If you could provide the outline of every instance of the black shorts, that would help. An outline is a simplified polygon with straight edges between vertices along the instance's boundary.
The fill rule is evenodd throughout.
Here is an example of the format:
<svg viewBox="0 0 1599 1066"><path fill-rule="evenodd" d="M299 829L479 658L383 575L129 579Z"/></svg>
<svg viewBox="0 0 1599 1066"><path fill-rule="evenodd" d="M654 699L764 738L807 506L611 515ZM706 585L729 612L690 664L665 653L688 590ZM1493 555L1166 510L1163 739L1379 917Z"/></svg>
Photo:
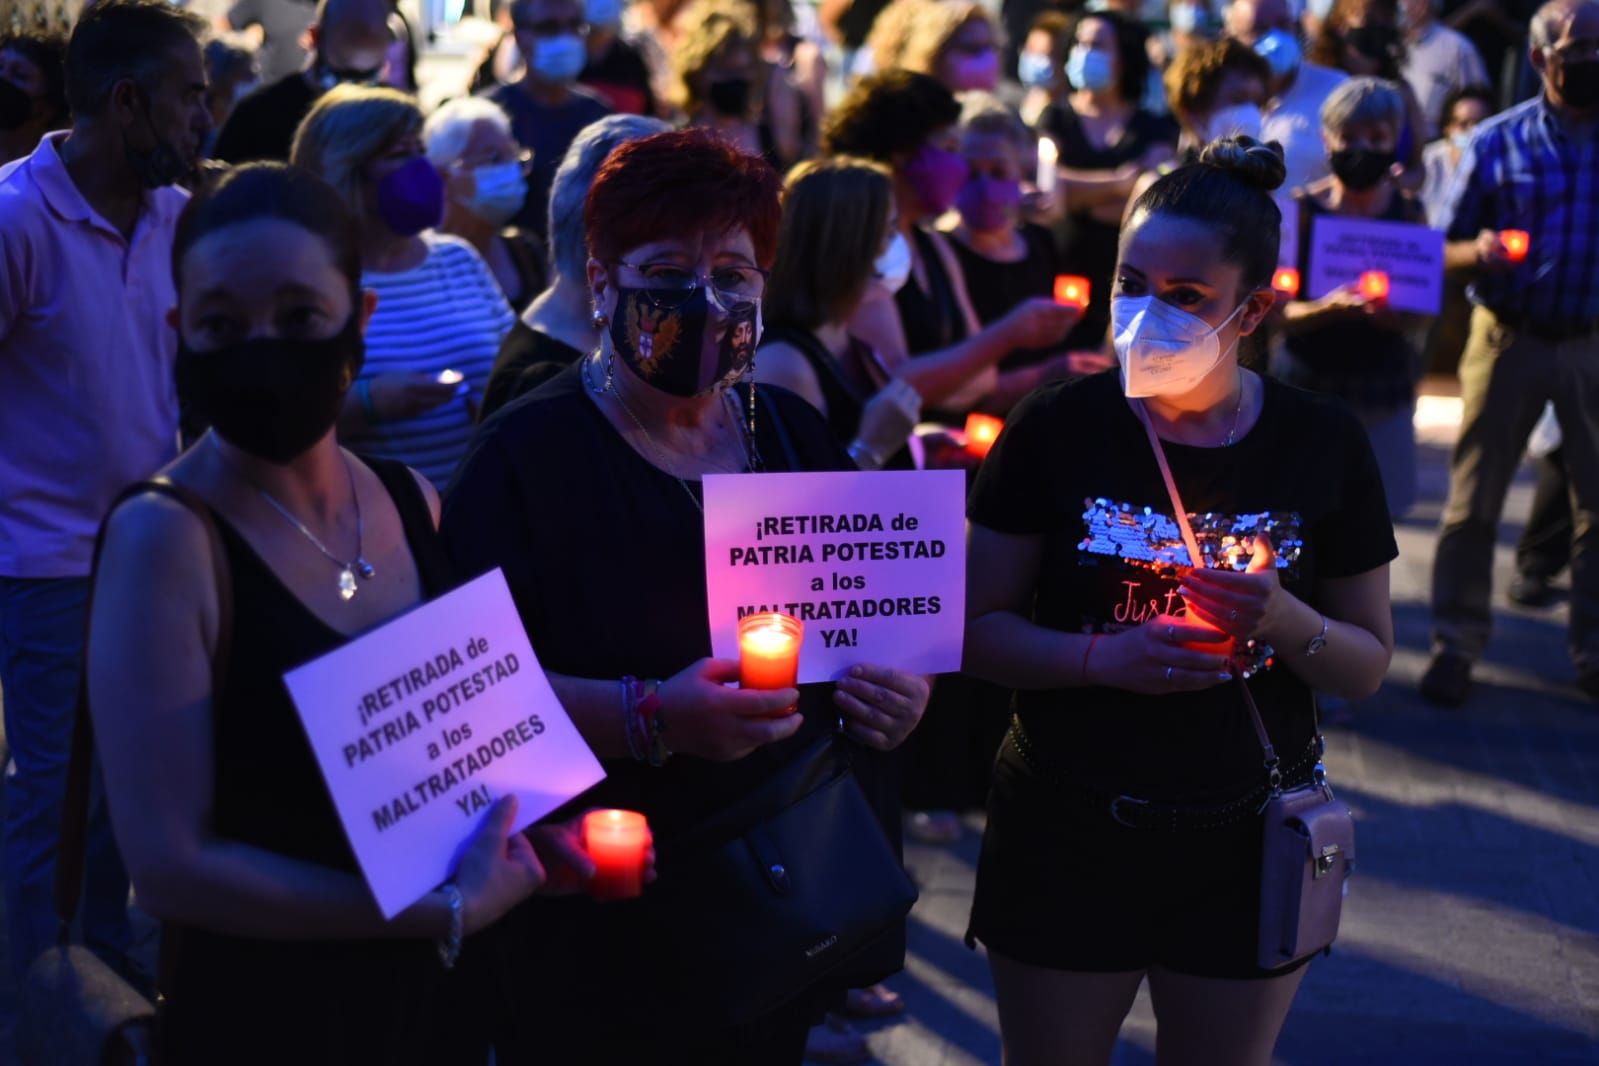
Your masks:
<svg viewBox="0 0 1599 1066"><path fill-rule="evenodd" d="M1079 972L1127 972L1159 967L1191 976L1242 979L1278 977L1306 963L1269 971L1257 966L1262 823L1254 816L1217 829L1176 832L1121 826L1111 816L1108 804L1101 808L1031 770L1008 735L995 766L968 937L1015 961L1056 970Z"/></svg>

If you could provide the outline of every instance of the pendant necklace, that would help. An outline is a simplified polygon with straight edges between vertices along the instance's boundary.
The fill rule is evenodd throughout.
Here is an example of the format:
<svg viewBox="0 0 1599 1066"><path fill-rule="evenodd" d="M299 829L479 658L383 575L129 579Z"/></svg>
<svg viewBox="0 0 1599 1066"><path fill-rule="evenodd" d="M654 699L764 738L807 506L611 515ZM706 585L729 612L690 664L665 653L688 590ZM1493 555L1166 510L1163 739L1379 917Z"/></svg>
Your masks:
<svg viewBox="0 0 1599 1066"><path fill-rule="evenodd" d="M340 454L350 485L356 524L356 554L354 559L347 562L335 555L288 509L258 485L232 462L222 449L214 431L210 436L216 454L229 469L253 488L263 500L305 537L319 552L339 569L337 585L341 600L347 602L353 599L358 591L357 577L364 581L375 577L375 568L363 557L363 538L364 530L358 492L347 459L341 449Z"/></svg>
<svg viewBox="0 0 1599 1066"><path fill-rule="evenodd" d="M580 367L580 373L585 386L596 395L611 394L639 431L644 442L654 456L655 464L669 475L670 462L645 428L640 420L623 399L613 383L608 387L603 385L596 387L590 378L590 358L585 356ZM699 511L703 514L704 509L701 501L681 476L672 474ZM748 449L741 440L747 468L749 464ZM722 396L725 404L728 395L723 391Z"/></svg>
<svg viewBox="0 0 1599 1066"><path fill-rule="evenodd" d="M1242 408L1247 392L1247 382L1244 376L1243 368L1239 366L1238 371L1239 395L1233 423L1225 442L1224 447L1230 447L1234 444L1240 421Z"/></svg>

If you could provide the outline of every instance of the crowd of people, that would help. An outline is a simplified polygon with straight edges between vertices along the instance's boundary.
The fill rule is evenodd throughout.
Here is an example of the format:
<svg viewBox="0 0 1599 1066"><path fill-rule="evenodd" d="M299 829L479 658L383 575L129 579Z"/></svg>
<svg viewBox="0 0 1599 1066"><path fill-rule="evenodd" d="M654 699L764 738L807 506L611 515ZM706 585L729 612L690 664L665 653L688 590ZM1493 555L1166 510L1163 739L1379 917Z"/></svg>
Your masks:
<svg viewBox="0 0 1599 1066"><path fill-rule="evenodd" d="M1572 659L1583 691L1599 693L1599 1L1287 0L1004 0L476 0L496 35L438 108L418 100L419 35L393 0L95 0L63 38L16 25L0 37L0 667L7 749L3 899L15 978L58 939L52 892L79 689L91 713L98 775L83 850L82 942L138 989L158 993L164 1063L789 1063L869 1060L851 1021L906 1009L884 981L904 965L900 925L762 1014L731 1019L719 1006L742 979L681 948L702 911L665 876L634 902L596 902L576 815L597 805L642 811L664 849L778 777L835 732L885 841L958 839L966 810L988 811L967 942L987 949L1007 1064L1106 1064L1142 981L1157 1001L1159 1062L1266 1066L1311 957L1268 968L1258 958L1263 801L1322 775L1316 706L1374 694L1394 649L1387 571L1418 489L1414 411L1424 373L1458 374L1463 411L1433 576L1434 647L1422 695L1458 707L1491 632L1491 555L1507 490L1536 427L1540 487L1510 597L1539 606L1570 567ZM449 880L389 921L375 907L282 675L496 567L560 702L607 772L603 784L521 833L509 798L482 819ZM702 478L711 473L964 469L970 493L964 670L932 678L862 661L834 683L745 691L707 630ZM1441 233L1435 315L1353 282L1315 292L1318 224L1375 221ZM129 886L163 933L159 979L135 958ZM963 432L973 413L1006 422L986 455ZM1228 551L1195 559L1187 514ZM1260 724L1280 758L1262 781Z"/></svg>

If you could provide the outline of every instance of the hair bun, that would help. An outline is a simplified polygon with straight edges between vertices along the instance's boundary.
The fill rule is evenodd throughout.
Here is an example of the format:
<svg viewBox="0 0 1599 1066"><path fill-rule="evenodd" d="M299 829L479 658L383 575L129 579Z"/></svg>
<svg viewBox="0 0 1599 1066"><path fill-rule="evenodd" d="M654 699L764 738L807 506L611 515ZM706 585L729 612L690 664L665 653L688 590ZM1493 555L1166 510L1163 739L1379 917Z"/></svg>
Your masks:
<svg viewBox="0 0 1599 1066"><path fill-rule="evenodd" d="M1263 143L1247 135L1235 135L1210 142L1201 150L1200 163L1226 172L1241 182L1268 194L1283 185L1286 178L1286 169L1282 147L1276 142Z"/></svg>

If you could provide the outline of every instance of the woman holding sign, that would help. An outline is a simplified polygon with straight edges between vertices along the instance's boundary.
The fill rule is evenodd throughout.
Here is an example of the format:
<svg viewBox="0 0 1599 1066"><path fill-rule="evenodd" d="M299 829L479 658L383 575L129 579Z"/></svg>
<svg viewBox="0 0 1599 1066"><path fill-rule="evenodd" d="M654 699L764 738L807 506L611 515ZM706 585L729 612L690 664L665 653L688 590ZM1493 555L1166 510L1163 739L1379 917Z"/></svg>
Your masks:
<svg viewBox="0 0 1599 1066"><path fill-rule="evenodd" d="M1396 312L1388 307L1386 297L1350 282L1314 299L1290 299L1282 310L1282 329L1271 356L1272 373L1282 381L1343 398L1364 423L1376 454L1391 516L1400 517L1414 504L1417 491L1416 446L1413 423L1416 384L1422 369L1418 342L1426 323L1420 316ZM1425 225L1424 205L1398 190L1396 147L1405 118L1404 100L1393 86L1374 78L1355 78L1340 85L1322 106L1322 125L1333 174L1294 193L1298 221L1299 277L1312 278L1316 218L1366 219Z"/></svg>
<svg viewBox="0 0 1599 1066"><path fill-rule="evenodd" d="M1160 1059L1265 1066L1304 971L1260 966L1258 944L1263 848L1264 753L1236 675L1253 671L1248 686L1279 757L1284 788L1311 779L1317 762L1314 692L1363 698L1378 688L1393 649L1387 566L1397 553L1374 460L1360 424L1336 402L1261 378L1237 365L1237 341L1258 328L1270 309L1281 217L1269 194L1284 178L1281 152L1242 136L1208 145L1198 162L1159 179L1136 203L1122 240L1112 312L1121 371L1035 391L1014 413L979 473L970 502L968 671L1018 689L1017 713L996 765L969 935L989 947L1007 1064L1109 1063L1119 1028L1145 977L1159 1006ZM1192 529L1180 526L1151 440L1157 436ZM1207 565L1190 568L1192 540Z"/></svg>
<svg viewBox="0 0 1599 1066"><path fill-rule="evenodd" d="M187 206L173 239L179 392L186 409L213 429L162 473L173 488L139 486L108 518L94 591L88 661L92 716L116 833L142 908L162 922L165 1063L481 1063L485 1041L460 1005L466 992L446 979L465 938L483 930L540 886L546 875L526 838L509 834L515 800L497 805L464 850L456 879L387 922L373 904L282 675L448 588L451 574L435 533L438 496L422 478L398 463L360 460L338 447L333 430L342 399L363 361L362 332L375 301L361 290L358 233L338 194L320 179L265 163L235 170ZM574 853L566 838L549 835L562 857ZM467 959L482 958L487 945L468 944Z"/></svg>
<svg viewBox="0 0 1599 1066"><path fill-rule="evenodd" d="M758 937L782 919L779 896L764 888L771 914L735 930L731 913L700 919L672 881L672 844L702 836L712 817L738 808L842 722L857 745L856 771L873 804L885 833L897 834L898 812L869 755L901 744L922 716L929 688L921 677L863 663L837 685L755 692L726 686L739 677L738 663L710 658L701 480L706 474L760 471L840 471L854 468L835 434L808 403L784 390L734 388L754 356L780 219L780 180L767 164L698 129L659 134L619 147L598 171L585 208L593 314L602 342L590 357L486 421L446 503L443 534L456 564L467 573L502 567L533 644L564 706L606 766L608 780L593 791L594 801L645 813L662 852L662 880L640 900L599 905L584 899L519 910L508 963L517 1008L497 1049L499 1063L799 1063L810 1024L843 988L879 979L900 965L902 926L882 929L883 951L839 969L759 1016L718 1021L733 994L765 974L720 970L706 963L730 936ZM836 843L823 833L813 841L818 852ZM821 856L794 856L796 870ZM784 865L762 867L781 880Z"/></svg>

